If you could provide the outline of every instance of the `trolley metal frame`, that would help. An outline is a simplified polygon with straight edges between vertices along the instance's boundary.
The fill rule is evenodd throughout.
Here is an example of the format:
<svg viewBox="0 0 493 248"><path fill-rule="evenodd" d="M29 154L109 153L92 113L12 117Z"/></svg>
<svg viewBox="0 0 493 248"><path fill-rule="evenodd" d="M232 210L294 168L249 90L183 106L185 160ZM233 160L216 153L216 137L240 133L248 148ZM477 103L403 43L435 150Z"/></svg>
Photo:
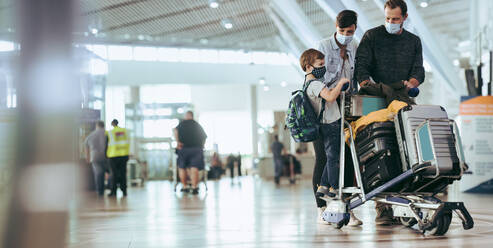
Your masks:
<svg viewBox="0 0 493 248"><path fill-rule="evenodd" d="M464 229L471 229L475 223L465 207L463 202L443 202L434 196L434 193L411 193L385 192L391 187L419 174L422 171L432 165L429 163L423 163L405 171L397 177L369 192L365 192L363 185L362 178L351 125L346 119L345 112L346 97L351 96L347 93L342 91L340 104L341 118L340 162L338 194L336 198L321 198L327 202L327 207L322 216L324 220L335 226L335 228L341 228L349 222L349 210L356 208L371 200L391 206L393 210L393 216L399 218L402 224L410 227L418 223L418 229L431 235L442 235L447 232L451 221L453 211L461 219ZM344 176L346 163L345 162L345 135L344 130L346 126L350 131L349 144L357 186L355 187L345 187ZM456 143L457 152L460 152L459 157L461 169L461 175L468 168L464 161L461 147L457 147L457 141ZM451 121L456 141L460 140L457 127L452 119Z"/></svg>

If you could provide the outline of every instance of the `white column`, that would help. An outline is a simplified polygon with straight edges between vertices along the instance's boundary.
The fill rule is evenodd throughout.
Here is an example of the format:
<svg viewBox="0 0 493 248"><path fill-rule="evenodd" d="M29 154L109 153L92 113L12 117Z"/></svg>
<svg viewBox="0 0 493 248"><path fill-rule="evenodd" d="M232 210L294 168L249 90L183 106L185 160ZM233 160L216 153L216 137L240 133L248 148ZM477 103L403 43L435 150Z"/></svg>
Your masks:
<svg viewBox="0 0 493 248"><path fill-rule="evenodd" d="M258 157L258 127L257 122L258 124L257 115L258 111L257 104L258 103L257 96L257 86L253 83L250 87L250 112L251 116L252 148L252 157L254 158Z"/></svg>
<svg viewBox="0 0 493 248"><path fill-rule="evenodd" d="M80 174L75 172L76 159L78 159L77 140L77 120L81 104L81 92L78 79L74 77L76 73L73 62L72 51L73 19L81 14L74 13L75 7L74 0L16 0L14 6L16 13L12 13L12 18L17 18L16 35L22 48L18 57L16 82L18 106L17 111L16 136L12 143L16 156L10 179L12 183L6 198L9 210L5 215L6 219L2 247L14 247L18 248L39 247L61 248L66 246L66 236L68 229L69 206L76 194L75 185Z"/></svg>

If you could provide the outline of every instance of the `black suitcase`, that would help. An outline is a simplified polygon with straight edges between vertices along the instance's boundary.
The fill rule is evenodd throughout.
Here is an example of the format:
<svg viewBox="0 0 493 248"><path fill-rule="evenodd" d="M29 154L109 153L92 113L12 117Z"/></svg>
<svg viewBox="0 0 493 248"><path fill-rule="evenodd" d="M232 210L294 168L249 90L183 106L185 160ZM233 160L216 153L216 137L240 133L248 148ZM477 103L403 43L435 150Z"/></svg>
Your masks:
<svg viewBox="0 0 493 248"><path fill-rule="evenodd" d="M364 163L370 160L388 150L397 150L398 146L397 141L394 124L393 122L376 122L368 125L356 135L356 149L360 163Z"/></svg>
<svg viewBox="0 0 493 248"><path fill-rule="evenodd" d="M362 169L361 169L363 185L365 192L369 192L374 189L389 181L402 173L402 167L400 161L399 151L395 149L391 150L387 150L381 153L380 155L361 165ZM396 185L386 191L399 191L400 185Z"/></svg>

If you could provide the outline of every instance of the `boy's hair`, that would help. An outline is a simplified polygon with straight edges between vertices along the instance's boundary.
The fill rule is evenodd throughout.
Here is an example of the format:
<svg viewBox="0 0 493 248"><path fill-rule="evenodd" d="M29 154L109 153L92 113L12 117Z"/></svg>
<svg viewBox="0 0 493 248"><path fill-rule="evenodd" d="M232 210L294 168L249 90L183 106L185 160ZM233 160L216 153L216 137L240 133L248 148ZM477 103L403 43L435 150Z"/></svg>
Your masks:
<svg viewBox="0 0 493 248"><path fill-rule="evenodd" d="M311 48L303 52L300 58L300 65L302 69L302 70L306 72L306 69L308 65L313 65L316 59L324 59L325 55L321 52L315 49Z"/></svg>
<svg viewBox="0 0 493 248"><path fill-rule="evenodd" d="M389 9L394 9L398 7L400 7L402 16L406 16L407 12L407 5L404 0L387 0L384 6L384 10L387 7L391 8Z"/></svg>
<svg viewBox="0 0 493 248"><path fill-rule="evenodd" d="M336 20L336 25L340 28L346 28L354 24L356 27L357 25L357 14L355 11L349 10L343 10L337 15Z"/></svg>

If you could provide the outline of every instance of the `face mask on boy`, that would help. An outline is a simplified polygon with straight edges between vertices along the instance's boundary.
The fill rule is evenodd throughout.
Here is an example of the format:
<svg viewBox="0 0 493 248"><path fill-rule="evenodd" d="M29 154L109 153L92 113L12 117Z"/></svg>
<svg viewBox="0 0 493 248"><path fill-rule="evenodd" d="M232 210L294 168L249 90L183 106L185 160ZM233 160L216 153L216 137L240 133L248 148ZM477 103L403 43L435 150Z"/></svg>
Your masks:
<svg viewBox="0 0 493 248"><path fill-rule="evenodd" d="M320 66L322 67L314 67L314 68L311 73L315 78L320 78L324 77L325 73L326 73L326 69L325 66Z"/></svg>

